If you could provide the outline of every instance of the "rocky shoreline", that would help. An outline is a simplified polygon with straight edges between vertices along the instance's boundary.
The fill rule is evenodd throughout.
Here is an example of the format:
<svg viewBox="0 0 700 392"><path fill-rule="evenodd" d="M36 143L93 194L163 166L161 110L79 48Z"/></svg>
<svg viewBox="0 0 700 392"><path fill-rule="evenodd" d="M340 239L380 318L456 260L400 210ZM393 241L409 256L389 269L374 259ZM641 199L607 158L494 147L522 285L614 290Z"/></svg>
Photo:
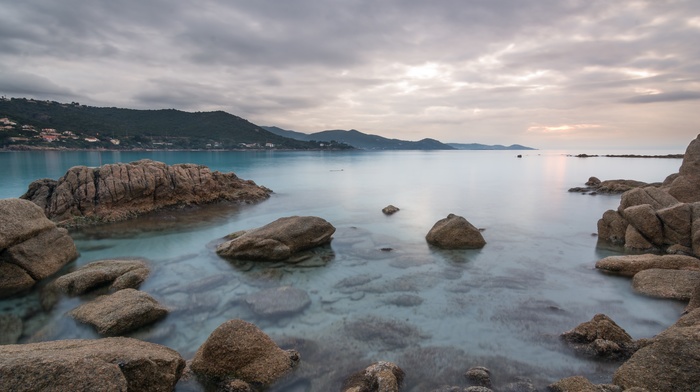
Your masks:
<svg viewBox="0 0 700 392"><path fill-rule="evenodd" d="M97 260L46 284L44 306L50 308L60 296L91 295L92 300L70 311L69 316L94 328L103 338L90 340L70 340L0 346L0 390L86 390L172 391L176 385L184 390L259 391L284 384L288 375L305 367L296 342L279 346L254 324L234 318L216 328L188 362L175 349L120 336L158 322L170 311L139 288L151 273L146 259ZM605 212L598 225L599 242L619 244L632 252L652 252L644 255L615 256L600 260L595 267L602 271L631 277L634 289L646 295L689 301L685 314L673 325L653 338L636 340L603 313L561 335L571 349L595 360L624 361L615 373L612 384L596 385L580 375L566 378L547 386L548 391L692 391L700 382L700 276L700 211L700 151L700 136L690 144L679 172L657 185L639 184L623 193L619 209ZM17 206L50 214L58 223L105 222L124 219L164 207L232 200L220 194L210 199L197 192L214 189L218 193L217 186L192 189L219 177L198 165L170 166L151 161L92 168L72 168L62 179L53 183L42 180L31 185L25 200L9 199L7 211L14 211ZM223 258L266 262L303 263L309 259L309 250L329 244L336 229L328 222L318 217L285 217L259 228L234 233L218 241L215 249ZM398 392L407 376L399 363L380 361L347 374L342 392ZM437 222L425 237L430 246L446 249L477 249L487 245L480 230L463 218L452 214ZM498 383L489 367L477 366L465 370L461 384L441 387L430 392L499 392L538 391L534 384L525 378L506 384ZM284 286L263 290L244 299L254 312L276 315L296 312L308 305L308 296L292 287ZM38 212L29 224L17 213L13 224L0 224L0 240L43 221L40 232L62 230ZM375 329L356 329L359 338L368 339L387 333L399 348L405 336L420 333L406 328L373 323ZM254 191L240 193L243 202L264 200L271 191L235 177L228 179L238 186L255 186ZM0 255L32 236L21 235L0 247ZM0 268L13 268L18 262L0 257ZM211 279L189 283L205 286L219 284ZM363 282L346 282L349 290ZM69 256L59 263L58 268L72 261ZM409 303L415 299L405 295L400 301ZM26 287L6 295L20 295ZM70 249L72 241L59 247ZM290 384L290 390L303 390Z"/></svg>

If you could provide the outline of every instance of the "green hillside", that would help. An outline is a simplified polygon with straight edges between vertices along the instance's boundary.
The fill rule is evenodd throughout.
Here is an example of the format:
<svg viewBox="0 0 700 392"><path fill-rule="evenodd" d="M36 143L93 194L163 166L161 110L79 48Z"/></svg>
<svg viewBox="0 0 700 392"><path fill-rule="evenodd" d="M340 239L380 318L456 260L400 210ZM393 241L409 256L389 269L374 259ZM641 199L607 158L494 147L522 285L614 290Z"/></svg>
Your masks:
<svg viewBox="0 0 700 392"><path fill-rule="evenodd" d="M5 147L18 144L40 147L44 146L74 148L118 148L122 149L141 148L203 149L210 148L231 149L250 148L297 149L318 149L320 144L291 139L274 134L244 119L222 111L191 113L172 109L154 110L141 110L85 106L77 103L63 103L12 98L0 100L0 118L6 118L16 125L11 130L6 124L4 132L0 132L0 146ZM60 135L54 140L41 130L51 129L48 135Z"/></svg>

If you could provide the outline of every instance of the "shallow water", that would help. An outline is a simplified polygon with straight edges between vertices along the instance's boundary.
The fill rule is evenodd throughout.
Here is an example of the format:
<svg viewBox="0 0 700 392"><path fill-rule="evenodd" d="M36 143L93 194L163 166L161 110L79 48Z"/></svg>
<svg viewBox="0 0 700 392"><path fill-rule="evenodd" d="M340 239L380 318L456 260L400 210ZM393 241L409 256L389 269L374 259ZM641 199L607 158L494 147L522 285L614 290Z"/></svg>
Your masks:
<svg viewBox="0 0 700 392"><path fill-rule="evenodd" d="M43 177L58 178L71 166L82 164L90 166L148 158L173 163L194 162L251 179L276 191L270 199L255 205L240 206L222 205L165 212L132 221L71 232L82 255L61 273L101 258L142 257L149 260L153 271L141 288L173 310L165 320L129 335L169 346L189 359L211 332L228 319L241 318L254 323L285 348L297 348L303 360L291 377L272 390L307 391L337 390L343 378L377 360L395 361L407 374L405 391L425 391L443 384L462 385L464 370L480 364L491 368L496 387L525 376L541 386L568 375L584 374L596 382L609 382L617 364L577 357L559 341L558 335L599 313L606 313L636 338L651 337L677 320L684 303L656 300L633 293L628 279L603 275L593 268L596 260L619 251L597 246L596 223L604 211L618 206L619 196L592 196L566 192L594 175L602 179L623 178L654 182L678 170L680 159L573 158L560 151L405 151L397 152L121 152L0 152L0 197L18 197L32 180ZM289 215L315 215L330 221L337 229L331 245L314 251L310 258L300 264L231 262L218 257L213 248L226 234L259 226ZM75 322L64 314L90 297L64 298L48 313L40 310L38 289L26 297L0 301L0 311L20 314L26 322L21 342L74 338L98 338L94 330ZM427 246L424 236L436 221L452 213L463 216L483 231L487 244L482 250L444 251ZM312 300L307 309L291 316L271 318L255 315L243 299L263 289L286 285L305 290ZM402 209L390 217L380 211L390 203ZM201 389L192 383L178 385L180 391ZM673 151L650 154L682 153Z"/></svg>

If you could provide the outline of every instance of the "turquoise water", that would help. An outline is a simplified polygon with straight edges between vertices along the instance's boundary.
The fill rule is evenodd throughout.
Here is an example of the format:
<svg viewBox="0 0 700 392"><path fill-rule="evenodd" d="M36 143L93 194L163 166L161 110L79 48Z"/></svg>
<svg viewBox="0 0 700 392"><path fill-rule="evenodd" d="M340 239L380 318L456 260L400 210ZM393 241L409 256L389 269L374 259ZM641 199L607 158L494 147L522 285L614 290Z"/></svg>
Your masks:
<svg viewBox="0 0 700 392"><path fill-rule="evenodd" d="M677 320L685 304L648 298L633 293L628 279L606 276L593 269L596 260L617 252L597 246L596 223L605 210L617 208L619 196L592 196L566 192L570 187L581 186L591 176L658 182L679 169L680 159L573 158L560 151L239 152L51 152L0 152L0 198L20 196L34 178L58 178L72 165L90 166L148 158L169 163L199 163L221 171L230 171L275 191L269 200L250 206L219 206L161 213L134 221L71 232L82 256L63 273L96 259L139 256L149 260L153 271L141 288L173 310L165 320L129 336L168 345L188 359L213 330L227 319L240 318L253 322L285 348L299 349L303 364L275 390L312 391L337 390L341 379L377 360L394 361L406 371L406 391L425 391L443 384L462 385L464 370L480 364L491 368L497 385L525 376L541 386L563 377L582 374L597 382L609 382L616 365L577 357L559 341L558 335L599 313L606 313L636 338L651 337ZM331 245L301 265L234 263L219 258L212 249L225 234L263 225L282 216L313 215L326 219L338 228ZM38 290L24 297L0 301L0 311L17 313L26 321L22 342L56 339L99 337L90 328L77 324L64 313L90 298L64 298L49 312L40 311ZM481 250L443 251L429 247L423 238L435 222L453 212L482 229L487 245ZM312 304L301 313L281 318L256 316L245 303L245 297L265 288L290 285L307 291ZM402 209L390 217L380 210L390 203ZM198 385L182 385L177 390L198 390ZM636 154L683 153L641 151Z"/></svg>

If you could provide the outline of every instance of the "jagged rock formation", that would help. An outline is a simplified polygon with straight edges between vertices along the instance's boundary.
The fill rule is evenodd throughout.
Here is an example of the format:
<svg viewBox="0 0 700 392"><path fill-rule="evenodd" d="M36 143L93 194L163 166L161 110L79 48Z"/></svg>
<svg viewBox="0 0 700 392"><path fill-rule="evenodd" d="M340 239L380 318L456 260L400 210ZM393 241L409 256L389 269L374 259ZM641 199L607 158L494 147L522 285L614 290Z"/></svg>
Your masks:
<svg viewBox="0 0 700 392"><path fill-rule="evenodd" d="M57 228L56 224L47 219L42 210L31 202L19 199L0 199L0 298L11 296L31 288L39 281L52 275L69 262L78 257L78 253L74 242L65 229Z"/></svg>
<svg viewBox="0 0 700 392"><path fill-rule="evenodd" d="M178 164L169 166L164 163L150 160L141 160L137 162L109 164L94 168L83 166L77 166L70 169L59 180L45 179L37 180L30 184L27 192L20 198L29 200L41 207L50 219L63 225L77 225L95 222L123 220L166 207L209 203L227 200L246 203L255 202L268 198L272 190L256 185L253 181L240 179L233 173L223 173L211 170L205 166L193 164Z"/></svg>

